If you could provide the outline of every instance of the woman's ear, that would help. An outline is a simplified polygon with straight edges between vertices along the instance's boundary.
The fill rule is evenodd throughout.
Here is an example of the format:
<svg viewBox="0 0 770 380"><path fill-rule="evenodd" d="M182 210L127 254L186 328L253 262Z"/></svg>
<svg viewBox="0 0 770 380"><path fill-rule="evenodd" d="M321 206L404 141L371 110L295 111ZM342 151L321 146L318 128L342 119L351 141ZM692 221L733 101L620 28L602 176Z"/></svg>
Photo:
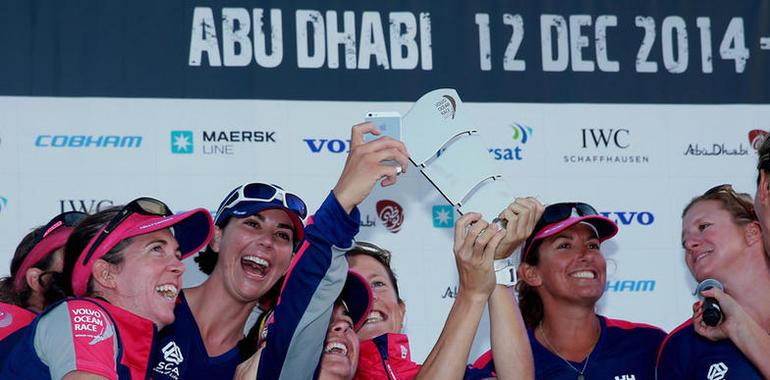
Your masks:
<svg viewBox="0 0 770 380"><path fill-rule="evenodd" d="M214 233L211 241L209 245L213 251L219 253L220 249L221 240L223 231L222 230L219 226L215 226L214 229Z"/></svg>
<svg viewBox="0 0 770 380"><path fill-rule="evenodd" d="M762 234L761 227L759 223L754 221L744 226L744 235L746 243L750 246L756 244L763 244Z"/></svg>
<svg viewBox="0 0 770 380"><path fill-rule="evenodd" d="M532 287L537 287L542 285L542 279L539 273L538 268L532 265L525 263L521 263L518 270L519 274L519 278L523 281L528 285Z"/></svg>
<svg viewBox="0 0 770 380"><path fill-rule="evenodd" d="M45 272L38 268L32 267L34 268L29 268L25 274L25 281L28 286L35 292L39 293L43 292L43 288L39 281L40 275Z"/></svg>
<svg viewBox="0 0 770 380"><path fill-rule="evenodd" d="M405 324L406 312L406 306L404 302L403 301L399 301L399 308L401 325L399 326L399 330L402 332Z"/></svg>
<svg viewBox="0 0 770 380"><path fill-rule="evenodd" d="M99 258L93 265L92 270L92 276L96 282L104 288L110 289L114 289L117 287L117 283L115 273L116 266L109 263Z"/></svg>

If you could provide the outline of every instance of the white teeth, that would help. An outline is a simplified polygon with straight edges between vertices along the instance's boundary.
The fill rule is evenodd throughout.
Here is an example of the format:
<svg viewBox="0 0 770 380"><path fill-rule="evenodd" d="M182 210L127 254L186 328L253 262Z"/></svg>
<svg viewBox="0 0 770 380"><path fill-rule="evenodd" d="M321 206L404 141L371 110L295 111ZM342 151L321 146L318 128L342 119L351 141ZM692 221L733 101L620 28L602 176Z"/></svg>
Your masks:
<svg viewBox="0 0 770 380"><path fill-rule="evenodd" d="M340 353L344 355L346 355L348 350L346 345L340 342L331 342L326 345L325 350L326 353Z"/></svg>
<svg viewBox="0 0 770 380"><path fill-rule="evenodd" d="M579 278L592 279L593 279L597 276L591 271L580 271L570 274L571 277Z"/></svg>
<svg viewBox="0 0 770 380"><path fill-rule="evenodd" d="M265 260L256 256L245 256L241 259L263 267L266 269L269 267L269 263Z"/></svg>
<svg viewBox="0 0 770 380"><path fill-rule="evenodd" d="M703 258L704 257L711 253L711 251L706 251L701 253L696 256L694 261L697 262Z"/></svg>
<svg viewBox="0 0 770 380"><path fill-rule="evenodd" d="M178 294L178 289L175 285L169 284L166 284L162 285L156 286L155 290L163 296L169 299L176 299L176 298Z"/></svg>
<svg viewBox="0 0 770 380"><path fill-rule="evenodd" d="M367 324L369 322L378 322L383 320L384 319L381 313L377 311L371 311L366 320Z"/></svg>

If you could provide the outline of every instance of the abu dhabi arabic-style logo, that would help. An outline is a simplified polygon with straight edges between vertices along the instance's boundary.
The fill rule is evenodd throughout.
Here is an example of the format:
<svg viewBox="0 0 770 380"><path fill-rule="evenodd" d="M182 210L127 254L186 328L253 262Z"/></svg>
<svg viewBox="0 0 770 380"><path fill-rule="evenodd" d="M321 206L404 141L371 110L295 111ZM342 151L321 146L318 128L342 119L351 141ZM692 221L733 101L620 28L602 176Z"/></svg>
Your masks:
<svg viewBox="0 0 770 380"><path fill-rule="evenodd" d="M748 132L748 136L749 142L751 146L756 152L768 136L768 131L755 129Z"/></svg>
<svg viewBox="0 0 770 380"><path fill-rule="evenodd" d="M399 232L404 219L404 212L402 207L394 201L390 200L381 200L376 203L376 209L378 216L383 223L383 224L390 232L395 233Z"/></svg>
<svg viewBox="0 0 770 380"><path fill-rule="evenodd" d="M171 150L172 154L193 154L193 135L192 131L187 130L185 131L171 131Z"/></svg>

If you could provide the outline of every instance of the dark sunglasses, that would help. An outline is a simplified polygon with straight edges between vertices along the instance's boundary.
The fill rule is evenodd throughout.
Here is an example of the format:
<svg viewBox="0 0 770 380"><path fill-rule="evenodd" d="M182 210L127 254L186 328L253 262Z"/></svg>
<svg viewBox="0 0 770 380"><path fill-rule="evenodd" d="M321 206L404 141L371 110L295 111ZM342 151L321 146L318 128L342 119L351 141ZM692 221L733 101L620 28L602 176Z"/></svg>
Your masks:
<svg viewBox="0 0 770 380"><path fill-rule="evenodd" d="M730 197L746 212L748 217L752 219L756 220L756 215L753 206L747 206L747 200L742 198L742 194L737 193L734 189L731 184L723 184L714 187L706 191L703 195L707 196L715 194L726 194Z"/></svg>
<svg viewBox="0 0 770 380"><path fill-rule="evenodd" d="M89 215L78 211L70 211L58 215L51 220L43 227L36 230L34 236L32 247L35 246L52 233L62 227L74 227L83 219Z"/></svg>
<svg viewBox="0 0 770 380"><path fill-rule="evenodd" d="M298 196L275 185L262 183L250 183L240 187L231 194L222 204L216 213L217 223L221 222L220 217L226 209L233 208L242 202L263 202L270 203L275 202L296 213L304 220L307 216L307 207L303 200Z"/></svg>
<svg viewBox="0 0 770 380"><path fill-rule="evenodd" d="M565 220L574 215L581 217L585 216L600 215L593 207L585 203L579 202L566 202L564 203L556 203L547 206L529 238L526 240L525 247L529 247L532 242L532 239L537 235L540 230L549 225L555 223Z"/></svg>
<svg viewBox="0 0 770 380"><path fill-rule="evenodd" d="M136 199L125 205L115 217L109 222L96 239L82 261L82 265L87 265L91 257L98 247L106 238L109 234L132 214L163 216L169 216L173 214L166 204L154 198L143 197Z"/></svg>

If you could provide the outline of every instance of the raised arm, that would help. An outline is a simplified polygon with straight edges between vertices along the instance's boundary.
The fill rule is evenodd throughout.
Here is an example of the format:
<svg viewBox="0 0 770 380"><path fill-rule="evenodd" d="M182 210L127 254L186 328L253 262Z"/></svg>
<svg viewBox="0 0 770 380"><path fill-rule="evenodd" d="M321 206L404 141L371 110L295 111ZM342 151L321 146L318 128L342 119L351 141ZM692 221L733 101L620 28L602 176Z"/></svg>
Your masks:
<svg viewBox="0 0 770 380"><path fill-rule="evenodd" d="M417 375L415 379L462 379L464 375L472 342L477 330L484 308L495 286L495 278L493 268L494 251L505 235L503 231L481 219L481 214L469 213L457 220L454 231L454 251L460 282L458 293L440 336L437 342Z"/></svg>
<svg viewBox="0 0 770 380"><path fill-rule="evenodd" d="M514 298L513 288L497 284L489 300L489 308L491 343L491 349L494 358L501 358L495 361L495 371L498 379L534 379L534 369L533 358L526 329L521 315ZM544 209L544 205L531 196L526 198L518 198L501 213L499 217L507 220L505 236L495 252L495 259L503 259L511 255L515 249L521 245L532 232Z"/></svg>
<svg viewBox="0 0 770 380"><path fill-rule="evenodd" d="M380 178L383 186L394 184L399 170L381 162L387 160L396 161L405 168L408 163L408 157L403 143L387 137L365 144L362 137L366 133L380 133L370 122L353 126L351 134L351 149L337 184L306 227L306 240L293 260L274 313L275 322L268 329L268 335L266 347L258 353L260 359L252 358L240 365L235 379L253 378L253 373L257 373L257 379L298 379L311 378L318 364L335 300L340 293L346 277L348 267L345 252L353 246L353 237L358 233L360 214L355 207L368 196Z"/></svg>

